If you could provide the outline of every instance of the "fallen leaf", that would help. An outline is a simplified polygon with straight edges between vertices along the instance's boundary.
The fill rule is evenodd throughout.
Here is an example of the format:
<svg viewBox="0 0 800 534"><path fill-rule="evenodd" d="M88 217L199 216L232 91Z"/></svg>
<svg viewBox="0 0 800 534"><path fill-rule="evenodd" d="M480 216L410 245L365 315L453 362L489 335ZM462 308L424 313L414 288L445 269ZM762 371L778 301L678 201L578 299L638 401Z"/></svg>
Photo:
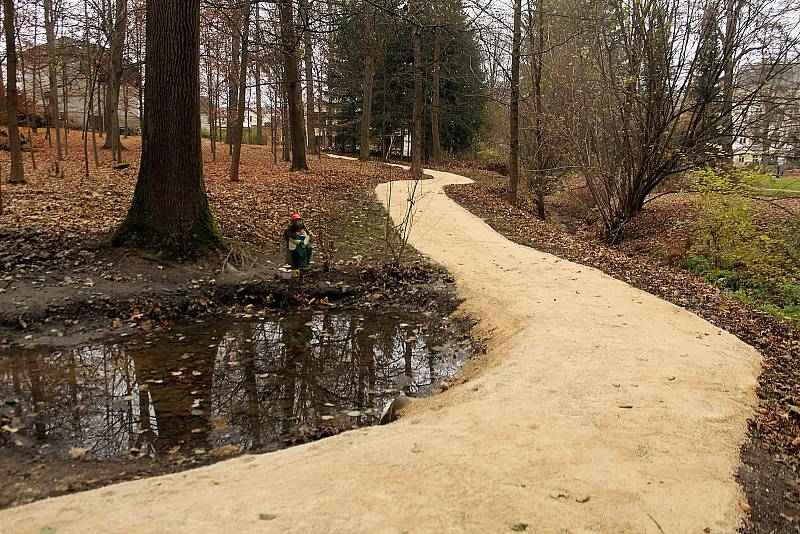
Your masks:
<svg viewBox="0 0 800 534"><path fill-rule="evenodd" d="M227 444L219 447L215 447L213 450L213 454L216 456L228 456L238 454L240 450L239 446L231 444Z"/></svg>

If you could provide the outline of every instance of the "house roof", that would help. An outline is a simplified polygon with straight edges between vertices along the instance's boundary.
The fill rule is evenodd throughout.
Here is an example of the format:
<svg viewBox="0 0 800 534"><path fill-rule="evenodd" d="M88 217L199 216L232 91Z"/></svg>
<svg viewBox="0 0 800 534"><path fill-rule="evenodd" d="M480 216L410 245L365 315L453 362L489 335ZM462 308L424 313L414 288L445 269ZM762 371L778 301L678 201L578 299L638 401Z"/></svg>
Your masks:
<svg viewBox="0 0 800 534"><path fill-rule="evenodd" d="M55 39L54 43L57 57L61 59L67 59L67 68L76 73L85 73L85 64L91 55L92 64L99 66L101 80L107 77L108 67L108 61L98 61L98 57L107 57L108 49L90 41L88 52L85 41L65 36ZM19 53L24 56L26 61L36 64L46 64L49 60L49 49L47 43L43 43L23 50ZM123 82L134 87L138 87L139 83L138 73L135 69L129 68L133 63L123 64Z"/></svg>

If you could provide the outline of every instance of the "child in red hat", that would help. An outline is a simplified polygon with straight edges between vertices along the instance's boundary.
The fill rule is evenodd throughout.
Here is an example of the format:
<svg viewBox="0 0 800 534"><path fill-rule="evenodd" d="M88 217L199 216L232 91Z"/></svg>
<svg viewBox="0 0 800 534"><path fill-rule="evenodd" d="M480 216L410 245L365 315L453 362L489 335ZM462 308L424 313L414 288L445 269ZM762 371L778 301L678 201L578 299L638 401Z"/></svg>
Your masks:
<svg viewBox="0 0 800 534"><path fill-rule="evenodd" d="M287 255L286 262L291 265L292 270L299 269L306 270L310 268L310 263L312 252L312 248L309 235L305 227L302 217L298 212L294 211L290 217L290 226L284 231L283 238L287 246Z"/></svg>

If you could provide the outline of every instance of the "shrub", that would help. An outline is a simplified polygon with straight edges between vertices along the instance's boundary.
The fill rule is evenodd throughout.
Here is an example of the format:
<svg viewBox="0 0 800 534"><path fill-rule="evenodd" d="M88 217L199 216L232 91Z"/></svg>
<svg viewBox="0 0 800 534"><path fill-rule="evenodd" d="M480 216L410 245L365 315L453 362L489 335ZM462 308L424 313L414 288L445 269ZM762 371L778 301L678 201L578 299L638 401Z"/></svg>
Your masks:
<svg viewBox="0 0 800 534"><path fill-rule="evenodd" d="M800 325L800 219L792 216L770 230L769 234L759 231L744 196L752 193L764 176L748 171L736 171L728 173L717 173L709 168L695 173L697 180L694 189L700 193L700 217L696 224L696 237L684 266L698 273L717 286L777 317L790 319Z"/></svg>

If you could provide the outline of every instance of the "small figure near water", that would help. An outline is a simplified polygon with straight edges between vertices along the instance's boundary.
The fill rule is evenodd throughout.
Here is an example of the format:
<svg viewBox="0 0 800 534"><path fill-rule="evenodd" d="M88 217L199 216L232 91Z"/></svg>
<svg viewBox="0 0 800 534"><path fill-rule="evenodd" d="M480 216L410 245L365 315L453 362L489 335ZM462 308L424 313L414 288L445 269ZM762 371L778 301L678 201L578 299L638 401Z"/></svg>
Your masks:
<svg viewBox="0 0 800 534"><path fill-rule="evenodd" d="M286 244L286 263L291 266L291 270L306 270L310 269L312 250L310 236L306 228L301 215L296 211L291 214L289 227L284 231L283 238Z"/></svg>

